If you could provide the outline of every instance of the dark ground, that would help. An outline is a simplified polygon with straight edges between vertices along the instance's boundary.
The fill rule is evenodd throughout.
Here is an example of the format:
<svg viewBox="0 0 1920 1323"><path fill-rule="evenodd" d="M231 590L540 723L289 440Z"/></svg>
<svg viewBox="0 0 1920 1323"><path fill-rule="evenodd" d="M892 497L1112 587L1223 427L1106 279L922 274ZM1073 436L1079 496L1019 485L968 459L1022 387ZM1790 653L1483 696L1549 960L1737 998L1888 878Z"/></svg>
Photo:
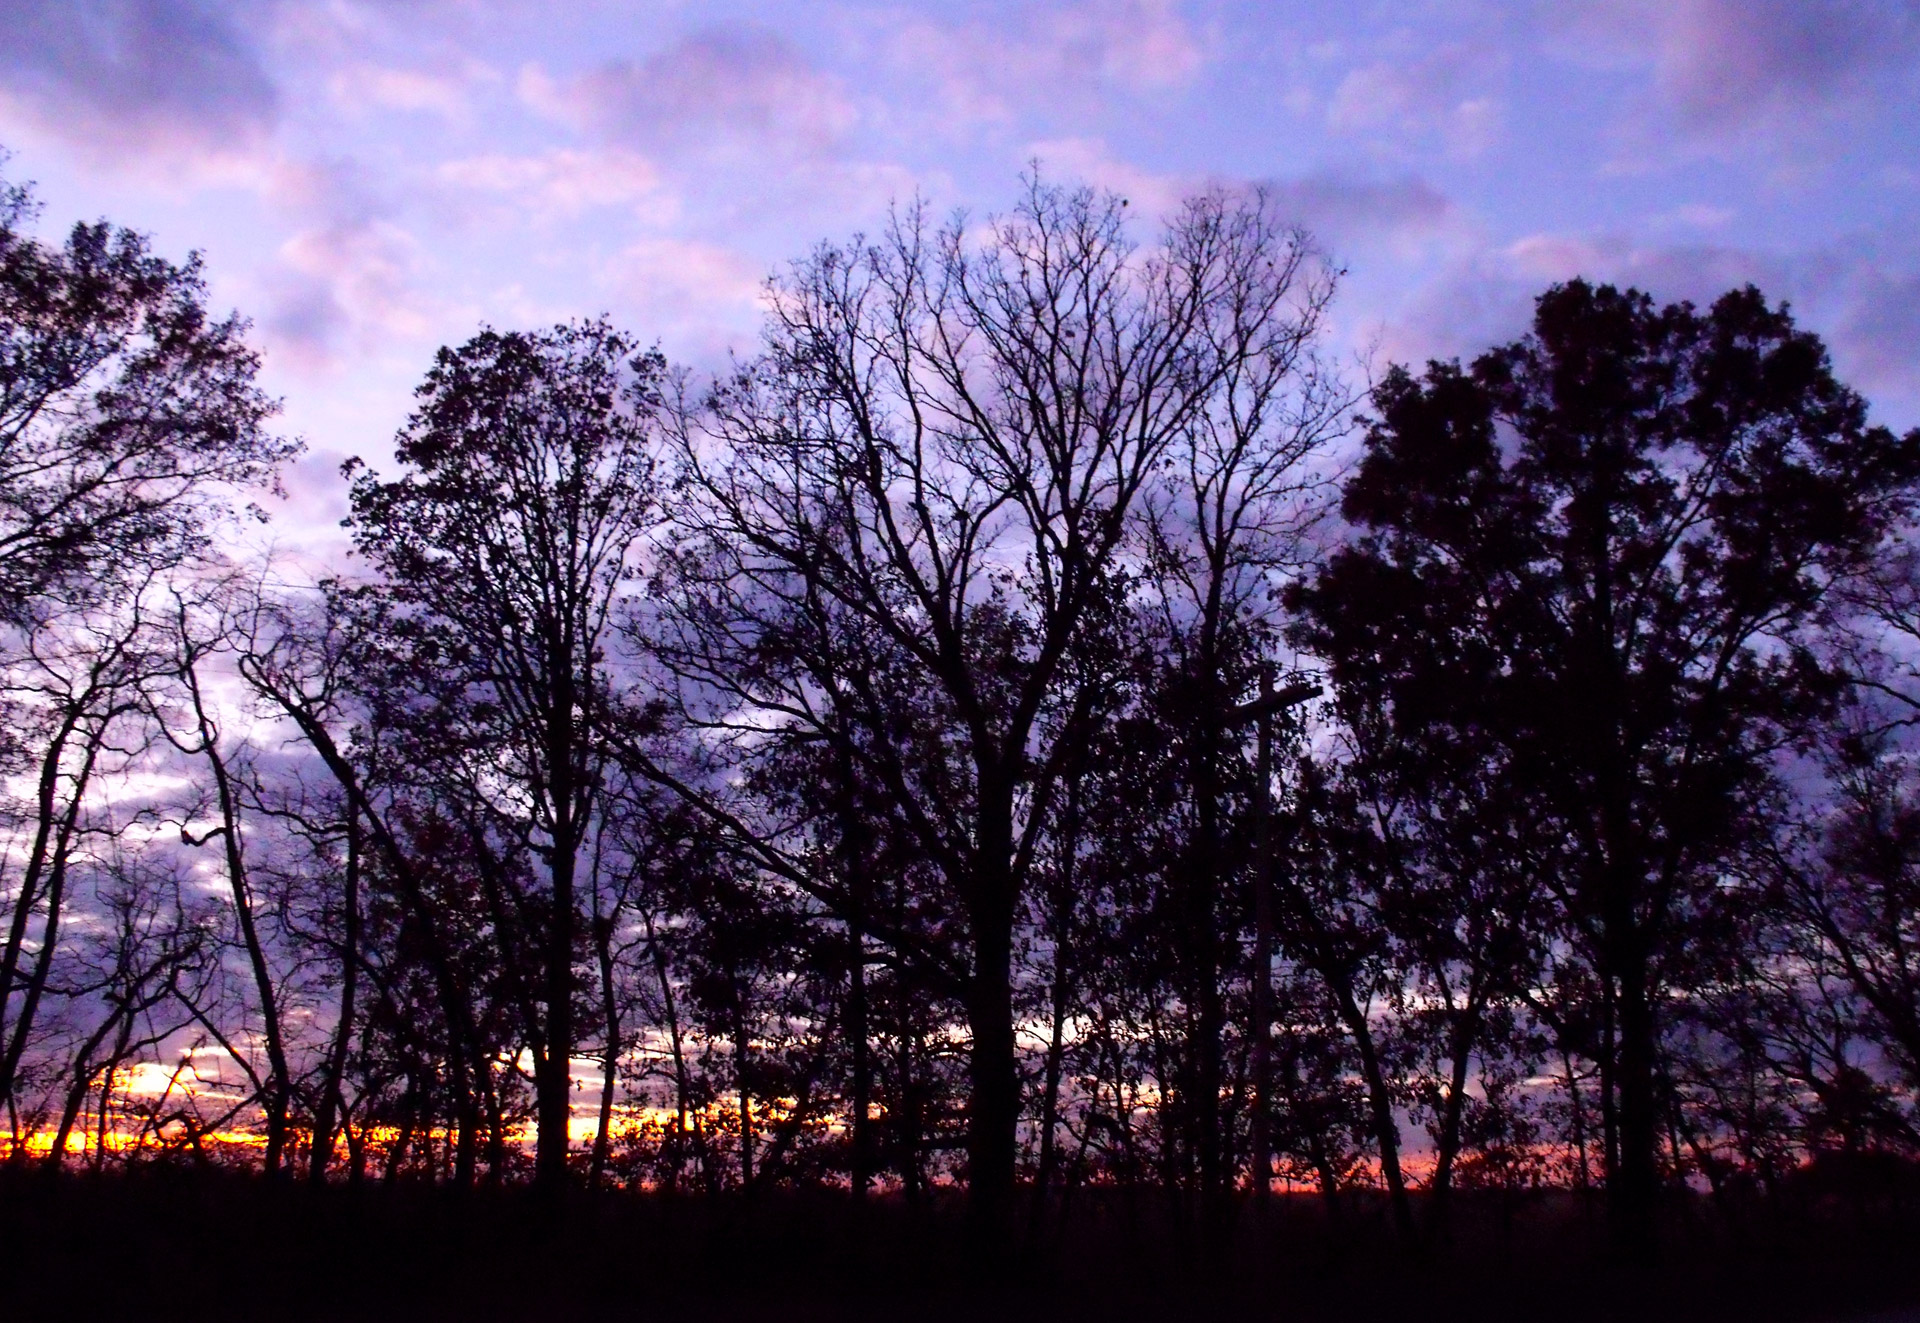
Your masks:
<svg viewBox="0 0 1920 1323"><path fill-rule="evenodd" d="M755 1203L652 1195L577 1196L556 1215L522 1191L314 1190L204 1171L149 1170L128 1176L44 1178L0 1171L0 1319L411 1319L778 1320L1087 1320L1186 1319L1577 1323L1589 1320L1740 1319L1800 1323L1920 1316L1920 1199L1812 1193L1729 1215L1704 1201L1671 1210L1662 1267L1647 1273L1608 1264L1597 1215L1570 1195L1463 1198L1452 1243L1409 1254L1392 1249L1379 1210L1350 1202L1332 1225L1317 1198L1278 1198L1264 1228L1243 1208L1231 1250L1208 1262L1150 1194L1079 1195L1069 1222L997 1279L981 1272L969 1255L957 1205L908 1209L882 1198L857 1217L844 1197L767 1195Z"/></svg>

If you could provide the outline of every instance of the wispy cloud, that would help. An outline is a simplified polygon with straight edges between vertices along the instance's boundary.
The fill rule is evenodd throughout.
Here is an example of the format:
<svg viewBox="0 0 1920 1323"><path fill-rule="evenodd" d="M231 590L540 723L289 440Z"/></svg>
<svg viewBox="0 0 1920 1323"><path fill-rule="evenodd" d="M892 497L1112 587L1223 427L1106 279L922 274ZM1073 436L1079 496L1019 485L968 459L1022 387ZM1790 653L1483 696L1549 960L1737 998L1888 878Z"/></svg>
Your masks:
<svg viewBox="0 0 1920 1323"><path fill-rule="evenodd" d="M675 197L663 187L660 170L646 157L621 147L587 149L561 148L529 154L490 153L445 161L436 168L436 179L464 193L490 195L538 219L572 218L599 207L622 207L655 224L671 220L678 206Z"/></svg>
<svg viewBox="0 0 1920 1323"><path fill-rule="evenodd" d="M1326 113L1327 126L1339 135L1379 140L1407 152L1437 146L1453 157L1478 157L1497 144L1504 127L1505 105L1492 89L1498 57L1482 48L1454 42L1406 60L1369 63L1347 73L1333 92Z"/></svg>
<svg viewBox="0 0 1920 1323"><path fill-rule="evenodd" d="M1173 0L1082 0L1078 3L1032 4L955 22L902 7L861 14L849 43L862 57L883 63L894 76L921 90L924 96L899 99L889 110L948 132L980 124L1012 125L1029 111L1071 107L1110 93L1153 93L1187 86L1198 77L1208 58L1206 43Z"/></svg>
<svg viewBox="0 0 1920 1323"><path fill-rule="evenodd" d="M327 82L333 104L344 113L359 116L372 110L430 114L452 123L468 123L473 115L473 91L475 83L499 81L492 69L474 62L459 70L396 66L370 61L352 61L333 71Z"/></svg>

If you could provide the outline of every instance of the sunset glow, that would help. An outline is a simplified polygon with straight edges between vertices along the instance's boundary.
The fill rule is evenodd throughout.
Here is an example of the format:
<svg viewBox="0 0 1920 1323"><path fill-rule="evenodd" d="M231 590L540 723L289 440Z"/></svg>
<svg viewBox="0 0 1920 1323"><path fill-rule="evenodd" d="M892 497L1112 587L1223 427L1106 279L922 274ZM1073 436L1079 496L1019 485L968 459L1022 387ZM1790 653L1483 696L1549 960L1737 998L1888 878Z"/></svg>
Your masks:
<svg viewBox="0 0 1920 1323"><path fill-rule="evenodd" d="M1183 1318L1604 1323L1847 1323L1920 1295L1920 554L1920 0L793 0L0 0L0 1246L4 1320L129 1314L184 1271L178 1299L241 1318Z"/></svg>

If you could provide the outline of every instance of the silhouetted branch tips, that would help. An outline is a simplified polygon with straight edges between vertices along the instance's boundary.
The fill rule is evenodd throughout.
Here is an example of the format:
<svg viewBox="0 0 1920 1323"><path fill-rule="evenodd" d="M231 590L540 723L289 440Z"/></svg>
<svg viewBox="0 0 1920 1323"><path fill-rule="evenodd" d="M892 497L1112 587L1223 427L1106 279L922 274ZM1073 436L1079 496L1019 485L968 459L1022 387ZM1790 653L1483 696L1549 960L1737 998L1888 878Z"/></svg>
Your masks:
<svg viewBox="0 0 1920 1323"><path fill-rule="evenodd" d="M734 1228L843 1200L864 1253L964 1209L966 1271L999 1276L1078 1237L1152 1229L1204 1278L1278 1243L1391 1244L1409 1273L1469 1244L1577 1244L1604 1209L1613 1254L1642 1266L1678 1237L1898 1217L1920 1162L1920 686L1920 435L1875 426L1816 338L1751 287L1698 307L1575 279L1541 294L1527 332L1470 360L1389 369L1364 399L1334 365L1328 320L1341 275L1263 189L1202 191L1153 230L1123 199L1034 170L1006 213L939 222L916 201L874 235L818 246L768 284L762 348L706 381L603 318L477 334L432 356L388 460L342 466L350 553L317 582L240 546L232 506L289 462L241 320L208 313L203 273L104 223L40 241L27 193L0 186L0 1085L7 1166L132 1172L166 1163L298 1176L262 1198L327 1200L330 1186L447 1187L492 1217L478 1187L532 1186L528 1216L560 1240L566 1199Z"/></svg>

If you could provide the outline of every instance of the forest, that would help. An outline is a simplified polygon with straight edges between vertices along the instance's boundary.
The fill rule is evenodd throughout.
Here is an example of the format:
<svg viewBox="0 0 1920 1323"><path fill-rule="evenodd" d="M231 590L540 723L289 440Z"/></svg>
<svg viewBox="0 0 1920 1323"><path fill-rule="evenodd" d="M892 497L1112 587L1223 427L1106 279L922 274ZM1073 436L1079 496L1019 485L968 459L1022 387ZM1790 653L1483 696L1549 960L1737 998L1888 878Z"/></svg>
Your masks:
<svg viewBox="0 0 1920 1323"><path fill-rule="evenodd" d="M1564 1216L1618 1261L1653 1262L1685 1225L1739 1229L1774 1208L1901 1208L1920 1187L1920 556L1920 434L1877 426L1815 336L1753 286L1699 306L1576 279L1541 291L1527 333L1464 362L1353 363L1330 333L1343 271L1261 189L1203 191L1157 222L1119 196L1033 175L1005 214L943 216L903 203L880 233L821 243L768 280L762 338L715 372L668 362L643 326L484 327L423 365L410 417L339 474L346 515L325 575L273 550L275 491L302 444L280 432L245 318L210 307L204 270L105 220L54 232L26 186L0 195L0 923L0 1199L86 1174L417 1198L497 1188L529 1222L664 1198L696 1220L738 1206L948 1210L973 1247L1053 1243L1081 1220L1129 1209L1204 1258L1261 1218L1347 1227L1368 1243L1431 1255L1472 1218Z"/></svg>

